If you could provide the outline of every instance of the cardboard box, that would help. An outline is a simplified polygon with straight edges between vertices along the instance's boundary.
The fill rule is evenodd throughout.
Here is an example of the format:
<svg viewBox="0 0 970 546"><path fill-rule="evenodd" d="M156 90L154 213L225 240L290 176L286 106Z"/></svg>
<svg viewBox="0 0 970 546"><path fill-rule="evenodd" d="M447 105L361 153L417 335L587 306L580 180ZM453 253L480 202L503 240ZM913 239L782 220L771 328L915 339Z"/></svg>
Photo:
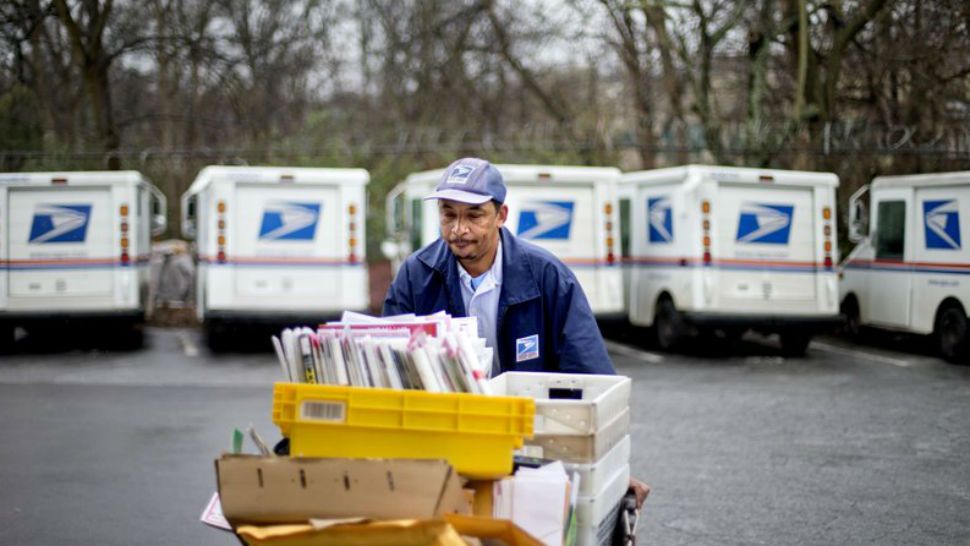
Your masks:
<svg viewBox="0 0 970 546"><path fill-rule="evenodd" d="M468 514L470 509L462 490L459 476L447 462L439 460L294 458L227 454L215 461L219 491L224 515L233 528L245 523L258 525L307 522L311 519L332 519L350 517L362 517L382 520L395 519L438 519L449 513Z"/></svg>

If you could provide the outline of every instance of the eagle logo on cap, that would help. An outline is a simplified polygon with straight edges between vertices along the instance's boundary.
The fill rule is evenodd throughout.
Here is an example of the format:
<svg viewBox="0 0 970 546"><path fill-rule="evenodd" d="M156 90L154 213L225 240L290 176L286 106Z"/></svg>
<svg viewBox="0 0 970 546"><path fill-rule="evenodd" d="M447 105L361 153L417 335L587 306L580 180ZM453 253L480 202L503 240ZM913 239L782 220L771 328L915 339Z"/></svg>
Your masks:
<svg viewBox="0 0 970 546"><path fill-rule="evenodd" d="M453 168L446 182L448 184L466 184L471 174L474 170L474 166L468 165L458 165Z"/></svg>

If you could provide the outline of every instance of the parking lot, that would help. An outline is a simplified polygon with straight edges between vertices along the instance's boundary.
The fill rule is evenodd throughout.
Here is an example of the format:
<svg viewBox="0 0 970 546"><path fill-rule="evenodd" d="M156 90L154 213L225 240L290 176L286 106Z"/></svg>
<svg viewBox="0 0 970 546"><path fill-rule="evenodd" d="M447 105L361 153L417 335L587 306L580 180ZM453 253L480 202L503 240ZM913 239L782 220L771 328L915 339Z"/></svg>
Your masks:
<svg viewBox="0 0 970 546"><path fill-rule="evenodd" d="M970 532L970 369L944 364L909 340L878 339L869 345L854 345L835 337L814 340L805 358L783 359L775 340L748 336L734 346L705 345L686 354L663 354L640 342L645 332L604 324L617 372L633 377L633 474L653 486L637 537L646 544L968 544ZM144 349L133 351L65 348L53 342L22 344L20 353L0 359L0 432L6 440L0 447L0 544L236 544L235 538L197 521L215 486L213 459L229 448L232 430L253 424L267 439L276 440L279 432L270 421L271 383L280 377L272 352L209 354L197 330L151 328Z"/></svg>

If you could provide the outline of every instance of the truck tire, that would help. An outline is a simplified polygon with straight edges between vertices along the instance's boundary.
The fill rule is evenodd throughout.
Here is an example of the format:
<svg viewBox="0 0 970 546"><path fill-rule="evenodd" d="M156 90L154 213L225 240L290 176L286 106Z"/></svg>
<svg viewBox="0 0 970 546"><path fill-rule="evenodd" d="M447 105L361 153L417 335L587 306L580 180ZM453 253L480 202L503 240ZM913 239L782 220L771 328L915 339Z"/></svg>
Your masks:
<svg viewBox="0 0 970 546"><path fill-rule="evenodd" d="M961 306L951 303L942 308L937 317L934 333L941 356L949 362L957 364L967 364L968 347L968 322L967 317Z"/></svg>
<svg viewBox="0 0 970 546"><path fill-rule="evenodd" d="M858 302L855 297L849 296L843 302L841 308L841 313L844 318L843 331L848 338L852 340L859 340L862 336L861 315Z"/></svg>
<svg viewBox="0 0 970 546"><path fill-rule="evenodd" d="M799 357L804 356L812 337L810 333L795 331L786 331L779 334L782 352L785 357Z"/></svg>
<svg viewBox="0 0 970 546"><path fill-rule="evenodd" d="M206 342L211 352L216 353L226 352L229 348L230 342L227 330L222 323L214 321L208 321L205 325Z"/></svg>
<svg viewBox="0 0 970 546"><path fill-rule="evenodd" d="M14 352L15 340L15 326L0 325L0 354L9 354Z"/></svg>
<svg viewBox="0 0 970 546"><path fill-rule="evenodd" d="M664 298L658 304L654 320L654 326L657 344L660 349L667 351L675 350L679 345L683 337L684 330L682 317L670 299Z"/></svg>
<svg viewBox="0 0 970 546"><path fill-rule="evenodd" d="M143 325L139 323L133 323L125 326L116 339L117 344L119 349L129 351L133 351L138 350L144 347L145 338Z"/></svg>

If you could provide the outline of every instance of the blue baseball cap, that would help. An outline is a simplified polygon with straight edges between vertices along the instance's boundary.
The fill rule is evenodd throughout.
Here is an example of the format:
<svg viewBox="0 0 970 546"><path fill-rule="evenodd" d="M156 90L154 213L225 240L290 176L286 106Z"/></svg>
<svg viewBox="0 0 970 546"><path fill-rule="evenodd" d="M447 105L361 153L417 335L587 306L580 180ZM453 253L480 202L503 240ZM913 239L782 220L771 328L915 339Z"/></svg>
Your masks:
<svg viewBox="0 0 970 546"><path fill-rule="evenodd" d="M427 196L424 200L437 199L450 200L468 204L478 205L493 200L504 204L507 189L502 175L494 166L484 159L474 158L462 158L452 163L444 172L440 181L436 187L435 192Z"/></svg>

